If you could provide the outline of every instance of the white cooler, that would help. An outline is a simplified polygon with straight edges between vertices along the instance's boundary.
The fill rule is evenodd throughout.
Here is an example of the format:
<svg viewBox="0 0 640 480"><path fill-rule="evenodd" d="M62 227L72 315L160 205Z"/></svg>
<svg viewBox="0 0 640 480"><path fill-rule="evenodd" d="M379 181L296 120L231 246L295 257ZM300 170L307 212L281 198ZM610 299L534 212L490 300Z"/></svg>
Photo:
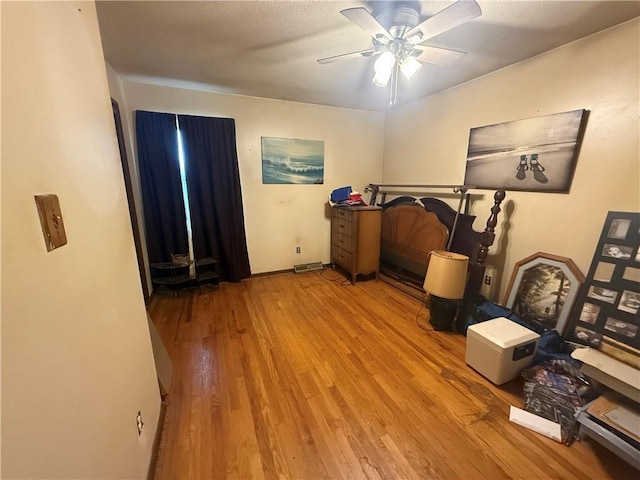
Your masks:
<svg viewBox="0 0 640 480"><path fill-rule="evenodd" d="M516 378L521 371L530 365L537 348L539 334L504 317L500 317L469 326L467 332L466 355L466 363L474 369L497 385L502 384Z"/></svg>

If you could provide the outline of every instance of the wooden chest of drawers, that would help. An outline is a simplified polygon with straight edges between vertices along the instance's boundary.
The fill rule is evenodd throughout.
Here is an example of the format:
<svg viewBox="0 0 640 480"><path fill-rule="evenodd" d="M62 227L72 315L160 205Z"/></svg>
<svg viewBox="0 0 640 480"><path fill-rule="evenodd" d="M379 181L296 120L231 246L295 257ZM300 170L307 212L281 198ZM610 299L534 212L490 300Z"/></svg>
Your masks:
<svg viewBox="0 0 640 480"><path fill-rule="evenodd" d="M338 266L350 273L352 284L355 284L357 274L368 274L375 273L377 280L379 269L381 218L381 207L334 207L332 211L331 226L331 262L334 267Z"/></svg>

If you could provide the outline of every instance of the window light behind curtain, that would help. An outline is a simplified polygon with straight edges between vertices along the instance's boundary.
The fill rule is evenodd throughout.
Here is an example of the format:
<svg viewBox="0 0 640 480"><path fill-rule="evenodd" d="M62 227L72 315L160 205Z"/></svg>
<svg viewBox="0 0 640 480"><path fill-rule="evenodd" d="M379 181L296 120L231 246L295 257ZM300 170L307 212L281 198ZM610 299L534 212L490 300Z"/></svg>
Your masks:
<svg viewBox="0 0 640 480"><path fill-rule="evenodd" d="M243 208L238 166L235 133L235 121L231 119L178 115L191 225L195 258L212 257L217 259L222 280L237 281L250 276L250 271L244 225ZM181 182L178 149L178 136L174 115L154 112L136 111L136 127L145 218L150 261L169 261L171 253L187 252L187 224L182 189L175 189ZM172 133L165 125L165 117L170 117L173 124ZM184 221L176 221L178 206L184 216ZM167 240L168 232L177 229L182 233L175 233ZM151 221L147 221L147 209L151 214ZM169 211L165 211L160 205L166 205ZM175 139L168 142L167 135ZM161 197L172 196L170 200Z"/></svg>
<svg viewBox="0 0 640 480"><path fill-rule="evenodd" d="M186 174L184 152L182 137L179 122L177 114L175 117L179 164L179 168L181 181L183 201L186 218L186 223L188 243L188 252L190 260L194 260L196 259L193 248L193 240L189 194L186 179ZM195 274L195 265L191 264L191 274Z"/></svg>

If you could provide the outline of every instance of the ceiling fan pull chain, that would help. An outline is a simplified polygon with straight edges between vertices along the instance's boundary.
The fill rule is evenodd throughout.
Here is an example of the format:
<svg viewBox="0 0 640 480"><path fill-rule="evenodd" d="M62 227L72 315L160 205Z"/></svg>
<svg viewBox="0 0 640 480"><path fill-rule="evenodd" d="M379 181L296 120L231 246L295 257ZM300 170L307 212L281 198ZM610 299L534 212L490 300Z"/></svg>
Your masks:
<svg viewBox="0 0 640 480"><path fill-rule="evenodd" d="M395 105L397 98L397 89L399 69L399 62L395 62L394 67L393 65L391 84L390 88L389 107L393 107Z"/></svg>

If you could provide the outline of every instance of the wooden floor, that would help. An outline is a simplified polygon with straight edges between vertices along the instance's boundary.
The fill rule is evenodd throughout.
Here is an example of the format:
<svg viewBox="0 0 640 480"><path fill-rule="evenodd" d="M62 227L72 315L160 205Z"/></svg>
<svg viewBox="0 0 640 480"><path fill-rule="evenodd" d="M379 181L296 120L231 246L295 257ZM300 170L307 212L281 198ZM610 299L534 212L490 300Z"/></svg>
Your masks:
<svg viewBox="0 0 640 480"><path fill-rule="evenodd" d="M521 385L518 380L497 388L464 364L465 337L455 334L419 329L415 320L424 323L426 312L419 301L380 281L364 281L351 286L338 271L283 274L253 278L237 284L222 283L219 290L170 298L156 296L149 309L174 362L174 384L170 393L156 471L156 479L384 478L388 479L611 478L637 478L637 472L599 445L586 441L564 446L507 421L510 404L522 407Z"/></svg>

